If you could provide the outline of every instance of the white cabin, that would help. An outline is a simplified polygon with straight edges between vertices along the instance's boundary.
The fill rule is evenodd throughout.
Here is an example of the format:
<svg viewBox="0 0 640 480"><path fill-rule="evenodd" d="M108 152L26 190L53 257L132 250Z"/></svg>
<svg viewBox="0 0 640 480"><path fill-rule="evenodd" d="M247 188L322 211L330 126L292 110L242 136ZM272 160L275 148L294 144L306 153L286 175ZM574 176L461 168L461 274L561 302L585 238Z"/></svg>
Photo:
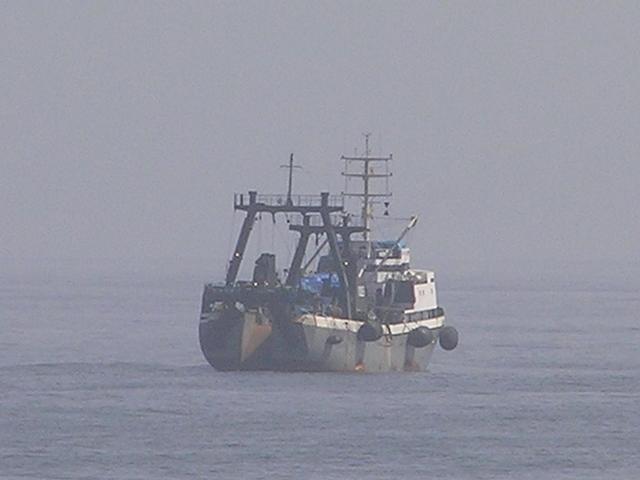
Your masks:
<svg viewBox="0 0 640 480"><path fill-rule="evenodd" d="M434 271L410 269L410 249L405 246L394 245L389 242L371 242L371 253L368 259L366 253L366 245L357 246L359 252L363 252L359 256L359 267L362 274L362 283L358 289L358 296L362 298L374 298L376 304L383 304L398 308L404 305L404 312L409 315L427 310L432 310L438 308Z"/></svg>

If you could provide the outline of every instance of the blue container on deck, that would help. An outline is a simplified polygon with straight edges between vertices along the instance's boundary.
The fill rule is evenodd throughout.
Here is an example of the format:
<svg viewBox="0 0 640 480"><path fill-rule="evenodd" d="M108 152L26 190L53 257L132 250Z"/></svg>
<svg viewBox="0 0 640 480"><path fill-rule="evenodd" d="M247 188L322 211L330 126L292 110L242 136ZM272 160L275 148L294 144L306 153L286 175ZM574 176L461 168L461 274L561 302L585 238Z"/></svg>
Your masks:
<svg viewBox="0 0 640 480"><path fill-rule="evenodd" d="M323 285L327 284L332 290L340 288L340 284L338 276L334 273L318 273L302 277L300 283L301 288L307 291L320 295L322 294Z"/></svg>

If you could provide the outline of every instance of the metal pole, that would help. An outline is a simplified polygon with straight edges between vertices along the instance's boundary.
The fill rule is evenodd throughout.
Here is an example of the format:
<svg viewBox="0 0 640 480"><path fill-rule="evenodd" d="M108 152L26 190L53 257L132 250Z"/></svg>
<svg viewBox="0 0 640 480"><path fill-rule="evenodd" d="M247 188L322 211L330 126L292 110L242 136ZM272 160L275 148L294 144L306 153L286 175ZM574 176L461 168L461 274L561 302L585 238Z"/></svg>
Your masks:
<svg viewBox="0 0 640 480"><path fill-rule="evenodd" d="M288 187L287 200L287 204L290 205L292 204L292 182L293 174L292 176L293 168L293 153L290 154L289 169Z"/></svg>
<svg viewBox="0 0 640 480"><path fill-rule="evenodd" d="M323 248L327 245L328 241L330 241L326 237L318 247L314 253L305 264L302 268L302 274L304 274L313 262L321 252Z"/></svg>
<svg viewBox="0 0 640 480"><path fill-rule="evenodd" d="M255 207L257 195L256 191L249 191L249 207L240 232L232 258L230 261L225 282L227 286L233 286L237 277L242 259L255 221L256 211Z"/></svg>
<svg viewBox="0 0 640 480"><path fill-rule="evenodd" d="M366 243L367 249L367 258L371 257L371 251L369 239L369 161L368 159L370 154L369 145L369 140L370 132L365 134L365 154L363 178L364 184L363 211L363 225L366 229L363 233L363 239Z"/></svg>
<svg viewBox="0 0 640 480"><path fill-rule="evenodd" d="M321 194L322 203L321 214L330 248L342 289L342 297L346 318L351 318L352 314L350 287L341 255L339 249L336 234L332 224L328 208L328 202L329 194L323 191Z"/></svg>

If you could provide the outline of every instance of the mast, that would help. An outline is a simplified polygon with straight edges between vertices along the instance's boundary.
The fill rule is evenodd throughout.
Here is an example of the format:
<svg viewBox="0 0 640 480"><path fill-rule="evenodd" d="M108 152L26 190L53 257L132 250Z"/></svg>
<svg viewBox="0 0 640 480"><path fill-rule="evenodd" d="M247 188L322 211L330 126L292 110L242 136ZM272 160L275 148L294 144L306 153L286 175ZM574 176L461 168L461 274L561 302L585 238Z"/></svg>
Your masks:
<svg viewBox="0 0 640 480"><path fill-rule="evenodd" d="M300 169L302 167L298 165L294 165L293 153L291 153L288 165L281 165L280 168L286 168L289 170L288 175L288 181L287 200L287 205L293 205L292 198L292 192L293 170L296 168Z"/></svg>
<svg viewBox="0 0 640 480"><path fill-rule="evenodd" d="M365 173L363 177L364 185L362 216L364 228L368 229L370 212L369 209L369 177L367 172L369 172L369 137L371 133L364 134L365 138L365 152L364 167L363 169ZM369 233L366 229L363 234L363 238L366 242L369 238Z"/></svg>
<svg viewBox="0 0 640 480"><path fill-rule="evenodd" d="M361 208L361 212L362 224L365 229L362 235L364 241L370 244L370 221L372 218L374 204L378 203L386 198L392 197L388 187L388 180L392 175L389 169L389 163L392 159L392 155L385 157L372 157L369 146L369 141L370 133L365 133L365 149L364 156L355 156L351 157L343 156L341 158L345 163L343 174L345 178L345 192L343 192L343 197L351 197L360 198L362 203ZM347 192L347 185L349 178L358 178L362 179L362 190L358 192ZM384 191L379 182L373 182L373 180L385 180ZM368 257L371 249L368 246Z"/></svg>

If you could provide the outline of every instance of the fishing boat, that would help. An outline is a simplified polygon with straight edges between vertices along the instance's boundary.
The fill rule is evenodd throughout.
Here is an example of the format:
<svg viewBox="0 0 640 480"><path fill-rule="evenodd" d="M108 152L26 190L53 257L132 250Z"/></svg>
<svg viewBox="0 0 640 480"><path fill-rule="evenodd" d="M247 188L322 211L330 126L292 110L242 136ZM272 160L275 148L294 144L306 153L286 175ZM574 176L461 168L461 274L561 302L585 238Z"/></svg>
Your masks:
<svg viewBox="0 0 640 480"><path fill-rule="evenodd" d="M356 181L360 188L334 195L322 191L319 195L296 195L292 194L293 154L290 158L288 192L282 195L261 194L256 191L234 195L234 209L245 214L223 283L204 285L198 339L205 358L211 366L220 371L241 370L363 372L419 371L425 369L438 343L444 350L452 350L458 345L458 331L445 323L445 310L438 304L434 271L412 268L406 237L419 220L417 216L408 217L404 227L392 240L376 238L372 229L374 208L382 207L387 215L391 194L388 189L392 156L371 156L367 136L364 155L343 156L345 182ZM238 276L255 223L262 214L287 217L288 229L297 239L293 254L280 275L276 265L276 255L272 252L259 252L251 278L240 280ZM347 203L356 201L359 208L356 214L348 212ZM310 245L312 237L316 239L317 245ZM386 189L379 188L381 180Z"/></svg>

